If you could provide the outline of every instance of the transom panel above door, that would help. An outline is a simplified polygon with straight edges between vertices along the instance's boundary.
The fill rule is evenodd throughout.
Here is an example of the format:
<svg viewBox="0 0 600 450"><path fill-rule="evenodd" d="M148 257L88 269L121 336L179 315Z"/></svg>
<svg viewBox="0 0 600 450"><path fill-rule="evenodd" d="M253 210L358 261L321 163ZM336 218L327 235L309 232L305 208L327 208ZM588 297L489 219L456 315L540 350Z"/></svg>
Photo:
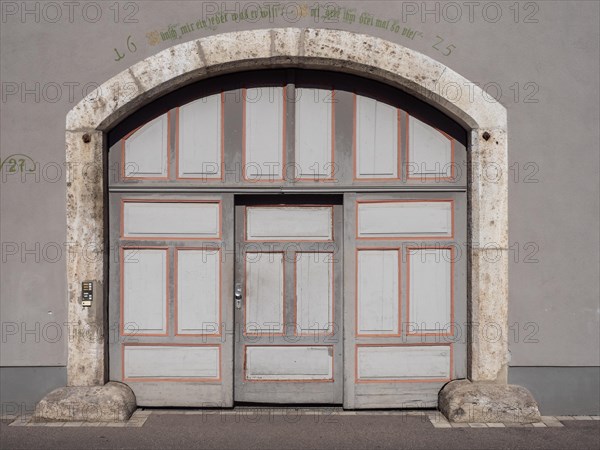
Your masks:
<svg viewBox="0 0 600 450"><path fill-rule="evenodd" d="M236 208L236 331L238 335L235 346L234 391L235 400L245 402L286 403L341 403L343 382L342 339L342 204L328 204L326 195L319 204L283 203L280 195L276 201L271 197L245 199Z"/></svg>

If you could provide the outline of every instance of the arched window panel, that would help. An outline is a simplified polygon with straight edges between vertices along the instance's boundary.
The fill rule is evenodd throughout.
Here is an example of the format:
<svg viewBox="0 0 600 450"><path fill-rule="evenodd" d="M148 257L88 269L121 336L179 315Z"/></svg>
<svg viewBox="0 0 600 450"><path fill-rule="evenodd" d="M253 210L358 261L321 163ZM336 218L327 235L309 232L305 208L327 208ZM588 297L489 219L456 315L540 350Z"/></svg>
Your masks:
<svg viewBox="0 0 600 450"><path fill-rule="evenodd" d="M454 141L444 133L437 129L411 116L407 115L408 129L408 142L407 175L407 179L452 179L454 176Z"/></svg>
<svg viewBox="0 0 600 450"><path fill-rule="evenodd" d="M178 108L177 135L177 177L183 179L220 179L222 175L223 147L224 138L223 121L223 94L220 93L201 98Z"/></svg>
<svg viewBox="0 0 600 450"><path fill-rule="evenodd" d="M398 180L400 176L399 163L400 144L399 127L400 114L398 109L382 102L360 95L354 95L354 116L355 178L359 180L388 179Z"/></svg>
<svg viewBox="0 0 600 450"><path fill-rule="evenodd" d="M243 154L243 178L248 181L282 181L285 162L285 121L286 111L284 91L284 87L260 87L243 89L243 119L244 123Z"/></svg>
<svg viewBox="0 0 600 450"><path fill-rule="evenodd" d="M295 157L296 179L301 180L331 179L333 174L334 152L334 92L330 90L306 88L297 88L295 95Z"/></svg>
<svg viewBox="0 0 600 450"><path fill-rule="evenodd" d="M168 112L145 124L124 138L122 146L123 178L148 179L167 179L169 172L168 162L169 122Z"/></svg>
<svg viewBox="0 0 600 450"><path fill-rule="evenodd" d="M412 186L423 183L462 186L466 184L466 137L451 120L397 90L365 80L338 74L300 71L262 72L220 78L184 88L167 95L159 104L146 106L109 133L109 164L119 172L112 172L108 183L116 187L122 182L137 182L157 185L163 182L195 189L217 185L248 188L257 183L270 188L296 185L300 187L316 182L326 187L334 184L321 182L335 180L336 186L351 187Z"/></svg>

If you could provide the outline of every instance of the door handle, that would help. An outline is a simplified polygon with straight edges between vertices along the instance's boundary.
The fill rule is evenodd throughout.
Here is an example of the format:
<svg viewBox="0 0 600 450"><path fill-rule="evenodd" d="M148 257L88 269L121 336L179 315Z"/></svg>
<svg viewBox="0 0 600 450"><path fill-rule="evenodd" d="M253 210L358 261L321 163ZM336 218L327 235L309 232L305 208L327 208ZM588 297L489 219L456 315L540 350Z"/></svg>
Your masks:
<svg viewBox="0 0 600 450"><path fill-rule="evenodd" d="M235 300L235 305L237 309L241 309L242 303L242 290L241 285L237 284L235 288L234 296Z"/></svg>

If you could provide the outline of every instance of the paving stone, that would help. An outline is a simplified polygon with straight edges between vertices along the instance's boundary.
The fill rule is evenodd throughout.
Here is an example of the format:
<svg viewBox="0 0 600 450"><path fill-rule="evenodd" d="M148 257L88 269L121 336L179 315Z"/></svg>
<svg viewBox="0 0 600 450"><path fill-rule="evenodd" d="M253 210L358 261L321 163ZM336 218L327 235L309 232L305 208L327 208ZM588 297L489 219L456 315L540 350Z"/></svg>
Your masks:
<svg viewBox="0 0 600 450"><path fill-rule="evenodd" d="M490 428L503 428L506 426L502 423L487 423L486 425Z"/></svg>
<svg viewBox="0 0 600 450"><path fill-rule="evenodd" d="M543 428L548 426L546 424L542 422L537 422L539 423L533 423L532 426L538 428Z"/></svg>
<svg viewBox="0 0 600 450"><path fill-rule="evenodd" d="M31 417L29 416L22 416L20 417L19 417L9 424L9 426L26 426L29 422L31 419Z"/></svg>
<svg viewBox="0 0 600 450"><path fill-rule="evenodd" d="M64 423L64 426L67 427L81 427L84 423L80 421L75 421L77 422L68 422Z"/></svg>
<svg viewBox="0 0 600 450"><path fill-rule="evenodd" d="M555 422L559 420L554 416L542 416L541 419L544 422Z"/></svg>
<svg viewBox="0 0 600 450"><path fill-rule="evenodd" d="M469 427L474 428L487 428L487 424L485 423L468 423Z"/></svg>
<svg viewBox="0 0 600 450"><path fill-rule="evenodd" d="M576 420L593 420L591 416L573 416L573 419Z"/></svg>

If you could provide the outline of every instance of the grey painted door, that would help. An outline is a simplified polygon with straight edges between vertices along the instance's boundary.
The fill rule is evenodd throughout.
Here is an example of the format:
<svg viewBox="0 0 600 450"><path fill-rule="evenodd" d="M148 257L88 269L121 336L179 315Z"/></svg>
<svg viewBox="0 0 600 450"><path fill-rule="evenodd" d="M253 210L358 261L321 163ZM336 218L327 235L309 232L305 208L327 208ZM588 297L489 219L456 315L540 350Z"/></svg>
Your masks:
<svg viewBox="0 0 600 450"><path fill-rule="evenodd" d="M333 404L342 402L343 382L342 337L342 206L338 205L265 204L261 205L238 205L235 212L236 230L235 310L236 333L234 375L234 399L240 402L286 403L320 403Z"/></svg>
<svg viewBox="0 0 600 450"><path fill-rule="evenodd" d="M224 337L233 322L232 288L233 282L233 257L227 257L227 249L233 246L233 198L231 194L214 195L182 194L126 194L110 193L111 249L110 280L110 379L126 383L132 388L139 406L175 406L224 407L233 405L233 381L232 377L233 341Z"/></svg>
<svg viewBox="0 0 600 450"><path fill-rule="evenodd" d="M413 408L436 407L439 389L450 380L466 377L466 253L463 244L466 240L466 196L462 193L435 193L355 194L344 195L345 220L344 227L344 310L345 362L344 407L349 409L372 408Z"/></svg>

